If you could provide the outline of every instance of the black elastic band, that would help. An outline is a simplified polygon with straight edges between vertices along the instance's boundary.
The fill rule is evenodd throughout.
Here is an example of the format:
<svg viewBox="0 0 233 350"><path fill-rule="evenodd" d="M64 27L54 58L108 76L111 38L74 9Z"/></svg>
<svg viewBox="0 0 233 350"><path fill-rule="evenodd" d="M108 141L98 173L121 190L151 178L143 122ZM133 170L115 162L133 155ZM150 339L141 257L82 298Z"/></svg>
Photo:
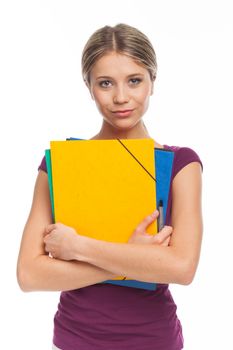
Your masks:
<svg viewBox="0 0 233 350"><path fill-rule="evenodd" d="M140 162L130 151L120 140L120 139L117 138L117 139L122 145L131 155L148 174L155 182L157 182L156 180L150 173Z"/></svg>

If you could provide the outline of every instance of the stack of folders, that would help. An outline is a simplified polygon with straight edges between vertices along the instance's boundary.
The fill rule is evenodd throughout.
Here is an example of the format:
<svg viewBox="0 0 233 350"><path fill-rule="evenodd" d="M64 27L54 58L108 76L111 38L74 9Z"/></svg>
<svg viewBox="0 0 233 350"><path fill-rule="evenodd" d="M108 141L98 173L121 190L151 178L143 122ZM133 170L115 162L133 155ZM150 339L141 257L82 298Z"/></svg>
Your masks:
<svg viewBox="0 0 233 350"><path fill-rule="evenodd" d="M45 151L53 218L54 222L61 222L76 229L78 233L95 239L119 243L126 243L139 223L157 208L159 204L163 206L164 221L166 215L174 155L172 151L154 148L154 141L150 139L122 139L100 140L87 140L70 138L65 141L50 141L50 149ZM123 286L152 290L156 290L156 283L142 282L119 276L112 280L102 282ZM147 229L147 233L154 234L158 232L158 226L155 220Z"/></svg>

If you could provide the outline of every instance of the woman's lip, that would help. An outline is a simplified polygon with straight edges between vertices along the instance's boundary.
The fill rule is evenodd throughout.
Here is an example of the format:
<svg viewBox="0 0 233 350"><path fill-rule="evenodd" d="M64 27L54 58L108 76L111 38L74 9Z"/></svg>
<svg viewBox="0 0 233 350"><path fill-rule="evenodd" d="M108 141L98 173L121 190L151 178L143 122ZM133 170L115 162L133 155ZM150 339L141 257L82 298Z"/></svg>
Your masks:
<svg viewBox="0 0 233 350"><path fill-rule="evenodd" d="M123 110L119 110L113 111L114 113L117 112L123 112L132 111L134 109L127 109Z"/></svg>
<svg viewBox="0 0 233 350"><path fill-rule="evenodd" d="M126 110L121 110L113 111L114 115L116 115L122 117L128 117L133 111L133 109L128 109Z"/></svg>

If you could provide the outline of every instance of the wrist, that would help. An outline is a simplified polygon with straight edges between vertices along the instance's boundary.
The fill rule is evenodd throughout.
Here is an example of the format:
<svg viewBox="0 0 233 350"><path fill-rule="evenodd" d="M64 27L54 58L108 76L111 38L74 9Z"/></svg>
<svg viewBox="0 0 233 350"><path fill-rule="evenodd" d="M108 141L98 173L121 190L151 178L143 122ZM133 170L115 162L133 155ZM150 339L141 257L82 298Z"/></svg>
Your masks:
<svg viewBox="0 0 233 350"><path fill-rule="evenodd" d="M96 239L85 236L79 235L79 241L78 246L76 250L76 260L77 260L90 264L94 264L92 265L98 266L97 261L95 255L95 253L99 251L101 244L108 243L110 242L108 242L97 240ZM107 279L112 280L116 279L124 280L128 277L124 276L120 276L117 274L109 271L105 268L101 267L99 267L100 269L105 270L107 274L106 277Z"/></svg>
<svg viewBox="0 0 233 350"><path fill-rule="evenodd" d="M76 241L76 243L74 249L74 259L80 261L84 262L88 262L87 254L88 250L88 246L90 245L90 242L92 239L86 236L78 234L78 238Z"/></svg>
<svg viewBox="0 0 233 350"><path fill-rule="evenodd" d="M79 238L75 248L75 260L81 261L90 264L92 264L91 259L91 252L92 250L96 250L96 245L99 241L95 239L86 236L80 235L79 234ZM99 268L105 271L106 277L106 279L112 279L112 280L119 276L116 274L105 269Z"/></svg>

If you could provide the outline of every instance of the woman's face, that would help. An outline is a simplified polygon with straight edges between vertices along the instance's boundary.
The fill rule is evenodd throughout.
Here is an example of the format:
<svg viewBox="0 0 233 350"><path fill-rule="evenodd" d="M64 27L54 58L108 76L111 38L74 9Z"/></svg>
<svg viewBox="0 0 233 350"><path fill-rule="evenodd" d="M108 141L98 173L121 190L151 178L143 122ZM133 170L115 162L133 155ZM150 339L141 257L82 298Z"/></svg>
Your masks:
<svg viewBox="0 0 233 350"><path fill-rule="evenodd" d="M96 62L90 74L90 83L89 87L92 98L94 99L98 109L106 122L119 129L126 128L130 128L136 125L141 119L148 107L150 95L152 94L153 86L148 70L138 64L131 58L125 55L112 52L105 55Z"/></svg>

